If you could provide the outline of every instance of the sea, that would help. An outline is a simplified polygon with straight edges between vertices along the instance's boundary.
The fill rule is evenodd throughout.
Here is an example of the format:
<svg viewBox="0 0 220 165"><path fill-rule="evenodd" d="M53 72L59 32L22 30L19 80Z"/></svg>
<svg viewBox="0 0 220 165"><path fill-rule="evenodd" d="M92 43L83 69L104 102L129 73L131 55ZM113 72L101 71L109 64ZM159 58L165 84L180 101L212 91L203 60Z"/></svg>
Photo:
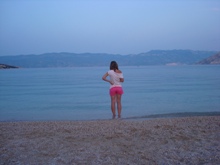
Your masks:
<svg viewBox="0 0 220 165"><path fill-rule="evenodd" d="M60 68L25 68L0 70L0 122L9 121L72 121L112 119L112 115L110 107L110 103L109 88L110 84L102 80L102 76L109 70L108 66L104 67L82 67ZM220 65L184 65L180 66L124 66L119 68L123 73L125 82L123 84L124 93L122 97L122 119L132 119L158 117L187 116L192 116L196 114L220 114Z"/></svg>

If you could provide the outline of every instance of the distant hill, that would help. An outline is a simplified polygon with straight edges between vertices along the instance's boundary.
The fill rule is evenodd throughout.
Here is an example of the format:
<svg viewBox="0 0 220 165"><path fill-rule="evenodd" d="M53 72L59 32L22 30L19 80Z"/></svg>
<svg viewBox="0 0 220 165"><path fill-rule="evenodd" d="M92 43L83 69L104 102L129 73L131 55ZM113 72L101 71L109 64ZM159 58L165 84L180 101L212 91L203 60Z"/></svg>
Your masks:
<svg viewBox="0 0 220 165"><path fill-rule="evenodd" d="M19 68L15 66L12 66L4 64L0 64L0 69L6 69Z"/></svg>
<svg viewBox="0 0 220 165"><path fill-rule="evenodd" d="M220 52L207 58L203 60L202 60L196 64L209 64L213 65L220 64Z"/></svg>
<svg viewBox="0 0 220 165"><path fill-rule="evenodd" d="M212 55L218 53L214 51L203 51L181 50L153 50L148 52L144 53L129 55L102 54L100 53L84 53L80 54L72 53L64 53L66 52L58 53L49 53L38 55L28 55L6 56L0 56L0 63L3 63L15 66L26 68L30 68L53 67L67 67L90 66L108 66L111 60L116 60L120 66L135 66L158 65L187 65L194 64Z"/></svg>

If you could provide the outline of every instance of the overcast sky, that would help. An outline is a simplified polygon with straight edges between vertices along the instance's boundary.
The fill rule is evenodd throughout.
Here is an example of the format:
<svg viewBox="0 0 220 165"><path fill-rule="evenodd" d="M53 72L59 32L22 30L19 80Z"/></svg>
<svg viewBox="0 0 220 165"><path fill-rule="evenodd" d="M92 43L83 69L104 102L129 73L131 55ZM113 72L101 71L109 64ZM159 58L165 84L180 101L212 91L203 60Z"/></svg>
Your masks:
<svg viewBox="0 0 220 165"><path fill-rule="evenodd" d="M0 55L39 54L53 52L62 52L83 53L87 52L96 53L131 54L135 54L150 51L148 50L159 49L167 50L174 49L209 50L215 50L220 51L220 0L0 0Z"/></svg>

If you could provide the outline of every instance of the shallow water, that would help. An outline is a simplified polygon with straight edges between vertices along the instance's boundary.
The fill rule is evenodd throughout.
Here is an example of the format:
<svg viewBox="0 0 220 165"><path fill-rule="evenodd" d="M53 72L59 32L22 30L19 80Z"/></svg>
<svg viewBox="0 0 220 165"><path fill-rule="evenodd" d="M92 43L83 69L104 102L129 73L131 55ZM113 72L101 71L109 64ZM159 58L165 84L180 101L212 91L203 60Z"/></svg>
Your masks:
<svg viewBox="0 0 220 165"><path fill-rule="evenodd" d="M102 75L108 71L108 67L78 67L76 68L50 68L20 69L0 70L0 121L27 120L84 120L111 119L110 100L108 92L109 88L109 84L101 80ZM124 93L122 100L123 109L122 114L123 118L141 117L147 115L189 112L220 112L220 66L158 66L124 67L119 68L123 71L125 82L123 83Z"/></svg>

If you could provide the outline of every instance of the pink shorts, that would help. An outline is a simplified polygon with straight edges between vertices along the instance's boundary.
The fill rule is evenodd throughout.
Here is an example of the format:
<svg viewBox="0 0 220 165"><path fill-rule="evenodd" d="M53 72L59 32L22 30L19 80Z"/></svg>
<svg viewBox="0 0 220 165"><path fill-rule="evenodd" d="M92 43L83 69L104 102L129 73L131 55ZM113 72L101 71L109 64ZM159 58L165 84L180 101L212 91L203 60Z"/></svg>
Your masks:
<svg viewBox="0 0 220 165"><path fill-rule="evenodd" d="M110 94L110 96L114 96L116 94L122 95L123 93L123 91L122 87L114 87L112 88L111 88L109 92Z"/></svg>

